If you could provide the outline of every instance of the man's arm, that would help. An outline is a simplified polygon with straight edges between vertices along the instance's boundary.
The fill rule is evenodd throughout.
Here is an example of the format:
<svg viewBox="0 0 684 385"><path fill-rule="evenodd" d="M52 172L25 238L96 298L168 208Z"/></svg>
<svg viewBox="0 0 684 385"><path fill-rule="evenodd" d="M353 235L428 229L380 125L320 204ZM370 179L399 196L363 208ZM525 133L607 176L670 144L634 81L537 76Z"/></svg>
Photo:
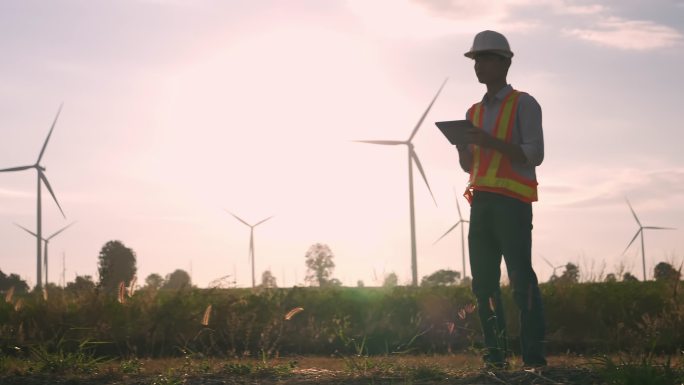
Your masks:
<svg viewBox="0 0 684 385"><path fill-rule="evenodd" d="M530 166L535 167L540 165L544 158L544 147L542 123L542 114L541 107L533 97L528 94L523 93L520 97L519 104L519 108L517 116L520 138L520 146L527 159L526 166Z"/></svg>
<svg viewBox="0 0 684 385"><path fill-rule="evenodd" d="M497 138L478 128L470 128L468 131L471 143L483 147L492 149L500 152L509 158L512 163L519 163L523 164L527 162L527 158L520 145L506 142Z"/></svg>
<svg viewBox="0 0 684 385"><path fill-rule="evenodd" d="M472 152L469 150L468 145L458 145L457 148L459 156L459 162L462 169L468 174L472 165L473 157Z"/></svg>

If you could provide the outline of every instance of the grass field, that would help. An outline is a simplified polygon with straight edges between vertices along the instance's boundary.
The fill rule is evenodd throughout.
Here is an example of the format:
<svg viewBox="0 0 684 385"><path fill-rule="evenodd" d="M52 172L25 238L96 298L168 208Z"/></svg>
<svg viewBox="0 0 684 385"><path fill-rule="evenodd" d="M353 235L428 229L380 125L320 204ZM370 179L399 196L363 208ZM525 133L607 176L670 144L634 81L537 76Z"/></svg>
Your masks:
<svg viewBox="0 0 684 385"><path fill-rule="evenodd" d="M437 356L341 357L297 357L277 358L266 361L258 360L227 360L187 356L183 358L94 362L73 363L64 367L56 365L47 368L35 360L16 360L5 358L0 384L153 384L157 385L186 384L404 384L617 384L667 385L684 383L684 357L605 357L557 356L549 357L549 366L540 370L526 371L515 357L510 360L511 368L504 370L482 369L479 358L473 355L441 355Z"/></svg>
<svg viewBox="0 0 684 385"><path fill-rule="evenodd" d="M413 384L541 384L684 385L684 299L679 295L681 282L544 284L548 344L549 366L540 371L524 371L518 357L510 358L510 370L483 370L477 352L481 350L479 323L469 287L371 288L305 288L254 290L235 289L139 290L123 299L92 289L73 292L53 287L49 293L25 293L21 297L5 294L5 302L0 301L0 384ZM512 295L506 286L503 291L508 310L510 346L515 347L519 332Z"/></svg>

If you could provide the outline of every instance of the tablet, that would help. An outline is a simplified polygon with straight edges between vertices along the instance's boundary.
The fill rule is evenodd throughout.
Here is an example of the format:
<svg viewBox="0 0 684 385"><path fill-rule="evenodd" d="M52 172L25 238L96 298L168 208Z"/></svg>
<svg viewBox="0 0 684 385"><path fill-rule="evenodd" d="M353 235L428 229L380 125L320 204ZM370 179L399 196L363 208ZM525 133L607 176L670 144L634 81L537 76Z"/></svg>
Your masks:
<svg viewBox="0 0 684 385"><path fill-rule="evenodd" d="M436 125L441 131L449 141L452 145L461 144L468 144L468 138L466 134L469 128L474 127L469 120L455 120L451 121L435 122Z"/></svg>

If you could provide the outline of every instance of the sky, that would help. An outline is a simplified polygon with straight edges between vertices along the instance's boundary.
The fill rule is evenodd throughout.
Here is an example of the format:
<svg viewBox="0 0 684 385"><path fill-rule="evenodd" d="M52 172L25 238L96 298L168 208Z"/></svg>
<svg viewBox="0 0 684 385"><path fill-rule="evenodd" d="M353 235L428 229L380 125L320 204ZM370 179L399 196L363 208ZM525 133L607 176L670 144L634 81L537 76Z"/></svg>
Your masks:
<svg viewBox="0 0 684 385"><path fill-rule="evenodd" d="M304 285L305 255L312 243L328 244L334 254L334 276L347 285L379 286L387 274L396 273L401 284L410 283L411 267L407 148L361 144L353 140L406 140L444 80L449 79L413 140L436 203L416 169L414 175L419 278L441 269L462 270L460 230L434 242L458 220L457 198L466 220L470 209L462 195L468 176L459 168L457 153L434 125L434 121L462 119L467 108L481 98L486 90L475 78L472 61L463 56L478 31L490 29L505 33L515 54L507 81L517 89L530 93L542 106L546 158L538 169L539 201L534 203L533 264L541 281L547 281L555 266L576 263L585 281L624 270L642 278L639 240L622 253L639 228L626 203L628 198L643 225L677 229L645 232L646 265L650 277L657 262L684 262L684 134L680 93L684 87L684 2L525 0L482 2L451 0L350 0L236 1L184 0L61 1L2 0L0 8L0 169L34 164L61 103L62 110L41 162L67 219L43 187L43 234L47 237L72 222L76 223L50 241L49 281L60 284L82 274L98 279L97 260L100 249L109 240L119 240L136 253L139 282L153 272L164 276L178 269L187 270L200 288L228 275L241 287L250 287L249 228L229 214L233 213L251 224L274 216L254 229L257 283L263 270L271 270L279 286ZM0 173L0 270L36 283L36 240L14 224L36 231L36 170Z"/></svg>

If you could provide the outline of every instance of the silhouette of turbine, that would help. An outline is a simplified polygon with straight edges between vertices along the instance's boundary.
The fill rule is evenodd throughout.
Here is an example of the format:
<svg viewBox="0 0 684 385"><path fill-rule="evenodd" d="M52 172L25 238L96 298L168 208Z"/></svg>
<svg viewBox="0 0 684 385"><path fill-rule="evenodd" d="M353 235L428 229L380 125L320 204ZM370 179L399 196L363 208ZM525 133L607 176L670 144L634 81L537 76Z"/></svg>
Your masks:
<svg viewBox="0 0 684 385"><path fill-rule="evenodd" d="M32 165L21 166L3 169L0 169L0 172L8 172L21 171L33 168L35 168L37 172L37 233L36 237L37 243L37 271L36 288L40 289L42 280L41 261L42 228L42 212L41 199L42 183L44 183L63 216L65 219L66 217L61 207L45 174L46 167L40 165L40 164L49 140L53 131L62 108L63 103L58 110L49 132L45 140L36 162Z"/></svg>
<svg viewBox="0 0 684 385"><path fill-rule="evenodd" d="M649 226L643 226L637 216L628 199L625 198L630 209L636 221L639 226L639 229L625 249L622 254L626 252L639 235L641 239L642 262L643 274L643 280L646 281L645 253L644 240L643 234L645 229L654 230L674 230L674 228L663 227Z"/></svg>
<svg viewBox="0 0 684 385"><path fill-rule="evenodd" d="M272 218L273 216L267 218L260 221L253 225L251 225L244 220L232 213L226 210L230 214L247 226L250 227L250 235L249 254L249 258L251 262L252 280L252 287L255 288L255 257L254 236L254 228L260 224Z"/></svg>
<svg viewBox="0 0 684 385"><path fill-rule="evenodd" d="M551 279L558 278L558 277L556 274L556 269L564 267L565 265L554 266L549 260L544 257L541 258L553 269L553 270Z"/></svg>
<svg viewBox="0 0 684 385"><path fill-rule="evenodd" d="M438 242L453 230L461 224L461 233L462 255L462 278L464 279L467 277L466 272L465 244L464 231L464 224L470 222L463 219L458 200L458 195L454 188L454 192L456 196L456 201L459 218L459 220L448 230L438 239L434 242L435 244Z"/></svg>
<svg viewBox="0 0 684 385"><path fill-rule="evenodd" d="M72 222L72 223L62 228L56 232L46 238L42 239L45 245L44 250L44 256L43 261L45 269L45 284L47 287L48 281L48 249L49 241L56 236L77 222ZM37 234L20 225L15 223L15 225L24 230L33 236L38 238Z"/></svg>
<svg viewBox="0 0 684 385"><path fill-rule="evenodd" d="M361 143L367 143L381 145L406 145L408 150L408 164L409 192L410 214L411 238L411 254L412 282L413 286L417 286L418 282L417 275L417 257L416 246L414 200L413 179L413 163L415 163L436 205L436 201L430 187L418 157L415 151L412 141L424 120L443 88L448 79L445 79L431 102L415 126L410 136L406 141L387 140L372 140L354 141Z"/></svg>

